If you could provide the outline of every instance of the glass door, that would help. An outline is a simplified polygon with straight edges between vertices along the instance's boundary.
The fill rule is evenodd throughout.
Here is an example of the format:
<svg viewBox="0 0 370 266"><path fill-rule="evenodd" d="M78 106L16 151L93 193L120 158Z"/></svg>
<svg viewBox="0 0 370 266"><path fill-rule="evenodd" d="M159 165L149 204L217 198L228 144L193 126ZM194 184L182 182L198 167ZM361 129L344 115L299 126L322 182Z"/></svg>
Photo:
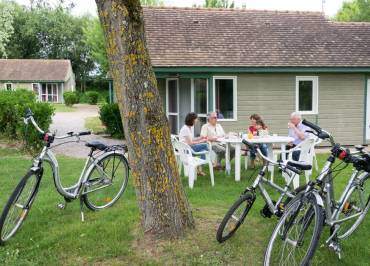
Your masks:
<svg viewBox="0 0 370 266"><path fill-rule="evenodd" d="M38 83L33 83L32 86L33 92L35 93L37 101L41 100L40 99L40 84Z"/></svg>
<svg viewBox="0 0 370 266"><path fill-rule="evenodd" d="M192 79L192 87L191 92L192 96L192 111L193 111L198 114L199 119L198 117L199 122L195 125L194 130L194 135L197 136L200 134L201 127L206 123L207 123L208 101L208 80L205 78L194 78L196 79Z"/></svg>
<svg viewBox="0 0 370 266"><path fill-rule="evenodd" d="M167 79L166 82L166 111L169 122L171 134L178 134L179 128L179 83L178 79Z"/></svg>

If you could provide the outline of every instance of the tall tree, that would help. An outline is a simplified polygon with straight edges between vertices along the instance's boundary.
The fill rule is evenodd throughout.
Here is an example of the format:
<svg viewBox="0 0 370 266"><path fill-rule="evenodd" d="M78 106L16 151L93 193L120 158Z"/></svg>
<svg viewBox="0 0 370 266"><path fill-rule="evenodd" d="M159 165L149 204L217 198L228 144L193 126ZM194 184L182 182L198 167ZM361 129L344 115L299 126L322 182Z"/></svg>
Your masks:
<svg viewBox="0 0 370 266"><path fill-rule="evenodd" d="M96 0L101 21L107 44L107 52L116 93L119 105L129 152L129 157L142 219L142 224L145 232L155 236L176 237L182 235L185 229L193 227L194 223L188 202L181 183L171 142L168 121L163 110L162 104L148 52L144 29L143 12L139 0Z"/></svg>
<svg viewBox="0 0 370 266"><path fill-rule="evenodd" d="M229 1L230 0L205 0L205 2L204 7L215 8L234 8L235 3L234 2L233 0Z"/></svg>
<svg viewBox="0 0 370 266"><path fill-rule="evenodd" d="M344 2L341 8L338 12L335 17L336 20L343 21L366 22L370 22L370 0L354 0L350 2Z"/></svg>
<svg viewBox="0 0 370 266"><path fill-rule="evenodd" d="M14 31L13 24L13 10L12 5L11 5L5 1L4 2L0 2L0 57L7 57L7 46Z"/></svg>

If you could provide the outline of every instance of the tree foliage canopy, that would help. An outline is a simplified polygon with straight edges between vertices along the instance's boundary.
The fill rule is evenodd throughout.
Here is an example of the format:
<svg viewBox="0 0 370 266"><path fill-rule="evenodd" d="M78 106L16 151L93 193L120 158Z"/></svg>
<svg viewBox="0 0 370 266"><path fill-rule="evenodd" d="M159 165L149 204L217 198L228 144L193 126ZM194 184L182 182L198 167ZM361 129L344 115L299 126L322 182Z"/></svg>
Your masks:
<svg viewBox="0 0 370 266"><path fill-rule="evenodd" d="M19 5L14 2L4 2L1 14L7 9L12 9L12 19L7 20L12 28L8 37L10 45L6 46L5 53L8 58L19 58L28 59L32 58L57 59L70 59L76 76L77 80L85 80L95 68L95 64L90 53L90 49L85 43L83 37L84 33L83 29L89 25L94 18L87 16L77 17L72 15L70 11L73 6L72 4L65 5L65 1L61 1L56 6L52 6L46 1L38 1L32 1L31 6L29 7ZM0 27L0 33L5 27Z"/></svg>
<svg viewBox="0 0 370 266"><path fill-rule="evenodd" d="M0 3L0 57L7 57L7 46L14 31L13 24L13 9L11 5L1 2Z"/></svg>
<svg viewBox="0 0 370 266"><path fill-rule="evenodd" d="M370 22L370 0L354 0L350 2L344 2L341 8L338 12L335 17L336 20L340 21L344 21L365 22Z"/></svg>
<svg viewBox="0 0 370 266"><path fill-rule="evenodd" d="M235 3L234 2L233 0L205 0L205 2L204 7L215 8L234 8Z"/></svg>

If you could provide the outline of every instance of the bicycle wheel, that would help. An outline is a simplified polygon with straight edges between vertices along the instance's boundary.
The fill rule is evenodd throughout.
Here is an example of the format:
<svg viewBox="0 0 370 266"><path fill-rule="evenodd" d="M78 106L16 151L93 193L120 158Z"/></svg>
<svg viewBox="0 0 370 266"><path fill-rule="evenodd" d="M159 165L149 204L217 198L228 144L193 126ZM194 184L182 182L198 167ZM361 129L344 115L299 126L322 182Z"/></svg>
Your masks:
<svg viewBox="0 0 370 266"><path fill-rule="evenodd" d="M337 237L340 239L344 239L351 235L360 225L364 219L370 208L370 188L369 175L366 179L353 189L345 200L345 203L338 213L336 220L340 220L348 218L352 216L353 218L340 223L340 227L337 232Z"/></svg>
<svg viewBox="0 0 370 266"><path fill-rule="evenodd" d="M8 240L16 233L25 219L31 207L39 186L40 178L35 172L29 171L22 179L17 186L7 202L0 218L0 244L4 244Z"/></svg>
<svg viewBox="0 0 370 266"><path fill-rule="evenodd" d="M314 253L319 241L323 225L323 219L322 207L318 205L315 199L309 193L308 197L296 196L291 202L281 218L278 222L272 234L265 253L264 265L308 265Z"/></svg>
<svg viewBox="0 0 370 266"><path fill-rule="evenodd" d="M84 191L83 199L87 207L93 211L109 207L111 206L118 200L125 190L128 182L129 172L129 167L126 159L123 154L117 153L112 153L107 156L99 160L90 171Z"/></svg>
<svg viewBox="0 0 370 266"><path fill-rule="evenodd" d="M249 192L248 194L244 194L234 203L226 214L221 223L217 231L216 238L219 243L223 242L230 238L237 230L244 221L244 220L252 206L255 200L255 196Z"/></svg>

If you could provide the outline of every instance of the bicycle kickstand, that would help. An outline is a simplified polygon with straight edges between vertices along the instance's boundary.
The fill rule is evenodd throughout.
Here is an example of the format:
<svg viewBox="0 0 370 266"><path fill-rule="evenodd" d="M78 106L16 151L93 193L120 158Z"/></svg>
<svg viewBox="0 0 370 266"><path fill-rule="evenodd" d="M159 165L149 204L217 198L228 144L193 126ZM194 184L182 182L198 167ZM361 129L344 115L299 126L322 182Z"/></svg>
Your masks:
<svg viewBox="0 0 370 266"><path fill-rule="evenodd" d="M83 211L84 204L82 198L80 198L80 208L81 218L81 222L84 222L85 221L84 216L84 209Z"/></svg>

